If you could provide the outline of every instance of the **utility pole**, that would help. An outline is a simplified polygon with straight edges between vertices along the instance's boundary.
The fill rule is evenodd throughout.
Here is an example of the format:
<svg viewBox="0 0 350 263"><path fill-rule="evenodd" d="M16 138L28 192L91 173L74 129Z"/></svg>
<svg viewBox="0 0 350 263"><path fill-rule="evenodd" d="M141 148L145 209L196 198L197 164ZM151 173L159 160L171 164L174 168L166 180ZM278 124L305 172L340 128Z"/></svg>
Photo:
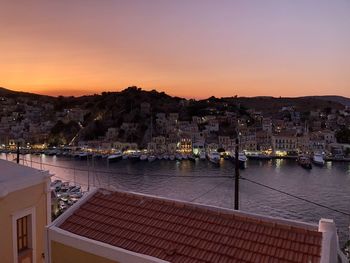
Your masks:
<svg viewBox="0 0 350 263"><path fill-rule="evenodd" d="M89 157L87 155L87 164L88 172L87 170L88 174L88 186L87 190L89 193L90 189L90 173L89 162L88 161Z"/></svg>
<svg viewBox="0 0 350 263"><path fill-rule="evenodd" d="M20 151L19 146L19 142L17 142L17 154L16 161L18 165L19 163L19 159Z"/></svg>
<svg viewBox="0 0 350 263"><path fill-rule="evenodd" d="M239 161L238 157L239 147L239 140L237 136L236 140L235 151L235 184L234 201L234 208L235 210L239 210Z"/></svg>

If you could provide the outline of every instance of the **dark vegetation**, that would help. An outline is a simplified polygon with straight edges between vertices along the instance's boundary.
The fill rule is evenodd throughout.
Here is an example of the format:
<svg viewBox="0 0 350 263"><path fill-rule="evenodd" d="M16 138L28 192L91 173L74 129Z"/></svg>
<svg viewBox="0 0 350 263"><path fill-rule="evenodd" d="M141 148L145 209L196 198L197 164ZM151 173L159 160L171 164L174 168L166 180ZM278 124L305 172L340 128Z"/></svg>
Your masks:
<svg viewBox="0 0 350 263"><path fill-rule="evenodd" d="M75 121L71 121L67 123L63 123L60 119L51 130L51 135L49 140L49 144L52 146L56 146L69 143L78 132L80 129L79 125Z"/></svg>
<svg viewBox="0 0 350 263"><path fill-rule="evenodd" d="M350 144L350 129L344 127L344 128L340 129L342 130L337 131L336 136L337 140L339 143L343 143Z"/></svg>

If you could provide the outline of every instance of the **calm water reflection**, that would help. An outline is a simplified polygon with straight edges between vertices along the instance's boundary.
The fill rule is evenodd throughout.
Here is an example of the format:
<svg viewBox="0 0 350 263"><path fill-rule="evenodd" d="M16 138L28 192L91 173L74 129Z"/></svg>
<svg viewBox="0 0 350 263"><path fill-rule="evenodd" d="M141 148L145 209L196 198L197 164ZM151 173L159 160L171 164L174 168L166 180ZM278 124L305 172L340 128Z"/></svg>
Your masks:
<svg viewBox="0 0 350 263"><path fill-rule="evenodd" d="M62 179L76 182L86 188L87 184L101 186L112 185L116 188L206 204L229 208L233 208L233 179L224 176L234 176L234 165L229 161L222 161L219 167L205 161L160 161L150 163L137 161L122 161L112 164L108 168L105 160L85 161L75 160L71 158L42 156L27 156L26 164L38 168L43 167ZM245 177L284 191L345 212L350 213L350 163L335 163L327 162L324 167L313 166L313 170L306 170L297 165L294 160L280 160L258 161L248 160L247 169L241 171L241 176ZM315 223L322 217L335 219L339 232L341 245L348 237L349 233L350 217L302 201L242 180L240 184L240 210ZM57 167L30 162L30 158L35 162L41 162L62 167ZM3 153L0 158L5 159L6 157ZM14 158L7 155L8 159Z"/></svg>

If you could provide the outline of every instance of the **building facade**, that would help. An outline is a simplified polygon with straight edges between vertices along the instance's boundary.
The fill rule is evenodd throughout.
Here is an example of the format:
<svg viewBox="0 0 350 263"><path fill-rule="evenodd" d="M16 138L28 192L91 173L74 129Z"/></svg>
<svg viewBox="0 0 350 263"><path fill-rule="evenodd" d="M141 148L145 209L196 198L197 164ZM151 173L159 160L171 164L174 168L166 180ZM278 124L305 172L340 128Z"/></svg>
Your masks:
<svg viewBox="0 0 350 263"><path fill-rule="evenodd" d="M35 263L44 261L44 232L45 226L51 222L51 203L50 176L48 172L41 171L3 160L0 160L1 173L0 174L0 224L2 228L0 236L0 248L1 262Z"/></svg>

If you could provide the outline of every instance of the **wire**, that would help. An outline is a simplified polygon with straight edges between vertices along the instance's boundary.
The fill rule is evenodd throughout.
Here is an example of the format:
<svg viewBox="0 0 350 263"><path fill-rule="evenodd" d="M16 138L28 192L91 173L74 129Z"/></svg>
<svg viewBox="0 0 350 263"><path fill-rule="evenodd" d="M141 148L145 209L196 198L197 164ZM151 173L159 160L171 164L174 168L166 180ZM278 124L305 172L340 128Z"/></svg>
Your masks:
<svg viewBox="0 0 350 263"><path fill-rule="evenodd" d="M283 194L294 198L305 202L310 203L317 206L328 209L335 212L345 215L350 216L350 213L345 212L337 209L332 208L322 204L317 203L313 201L306 199L302 197L297 196L278 189L272 187L255 181L247 178L241 177L239 178L241 179L255 184L269 189Z"/></svg>
<svg viewBox="0 0 350 263"><path fill-rule="evenodd" d="M154 177L167 177L172 178L170 177L183 178L215 178L213 179L222 178L226 178L230 179L235 178L232 176L225 176L197 175L184 175L186 176L179 175L175 175L157 174L147 175L139 173L137 174L133 173L129 173L123 172L123 175L138 175ZM82 169L69 167L65 166L55 165L43 162L31 161L33 163L39 164L52 167L66 169L78 171L87 172L103 173L110 174L116 174L115 172L111 171L102 170L90 169L92 170L86 169ZM24 159L25 161L29 161L30 163L30 160Z"/></svg>
<svg viewBox="0 0 350 263"><path fill-rule="evenodd" d="M192 202L193 202L198 199L206 195L217 188L218 187L224 183L225 182L220 182L220 183L211 188L207 191L202 194L191 200L189 201Z"/></svg>

